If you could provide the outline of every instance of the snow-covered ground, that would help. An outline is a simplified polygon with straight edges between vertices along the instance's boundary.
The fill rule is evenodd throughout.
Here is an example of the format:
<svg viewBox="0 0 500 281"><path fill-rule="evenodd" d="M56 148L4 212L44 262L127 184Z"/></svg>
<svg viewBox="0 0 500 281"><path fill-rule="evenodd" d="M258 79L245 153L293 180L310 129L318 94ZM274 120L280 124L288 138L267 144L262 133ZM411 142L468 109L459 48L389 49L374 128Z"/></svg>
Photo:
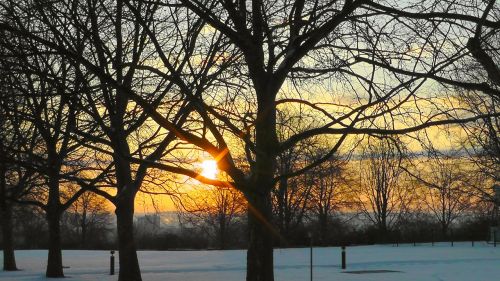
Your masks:
<svg viewBox="0 0 500 281"><path fill-rule="evenodd" d="M388 245L347 247L347 271L378 270L391 270L399 272L358 274L346 273L340 267L340 248L315 248L313 258L314 264L313 279L318 281L322 280L405 281L413 280L418 281L434 280L459 281L487 281L500 280L500 244L498 248L482 243L476 243L474 248L470 243L458 243L452 248L449 243L440 243L433 247L429 244L411 245L402 245L395 247ZM245 280L245 251L237 250L229 251L139 251L139 257L144 281L220 281ZM64 265L70 267L65 269L66 276L72 281L104 280L106 281L117 280L117 275L109 276L109 251L84 251L68 250L63 252ZM309 249L275 249L275 276L277 281L309 281ZM39 280L46 280L43 276L47 252L43 250L16 251L18 266L23 270L15 272L0 272L0 280L18 281Z"/></svg>

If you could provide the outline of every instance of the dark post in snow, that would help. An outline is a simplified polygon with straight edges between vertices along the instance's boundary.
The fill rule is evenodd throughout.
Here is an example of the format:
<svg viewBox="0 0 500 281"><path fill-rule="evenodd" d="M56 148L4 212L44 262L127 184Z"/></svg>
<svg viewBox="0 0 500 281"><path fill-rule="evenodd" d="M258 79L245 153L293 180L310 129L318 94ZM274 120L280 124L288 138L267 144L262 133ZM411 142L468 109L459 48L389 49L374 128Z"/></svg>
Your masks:
<svg viewBox="0 0 500 281"><path fill-rule="evenodd" d="M432 228L431 233L431 243L433 247L434 245L434 231Z"/></svg>
<svg viewBox="0 0 500 281"><path fill-rule="evenodd" d="M340 247L342 248L341 255L341 267L342 269L346 269L346 247L344 246Z"/></svg>
<svg viewBox="0 0 500 281"><path fill-rule="evenodd" d="M309 255L310 261L310 265L309 265L311 281L312 281L313 277L312 279L312 268L313 264L312 255L313 251L312 253L312 246L313 242L312 237L312 232L308 232L307 235L308 237L309 235L309 240L310 250Z"/></svg>
<svg viewBox="0 0 500 281"><path fill-rule="evenodd" d="M451 247L455 246L454 245L454 242L453 231L454 230L450 229L451 237Z"/></svg>
<svg viewBox="0 0 500 281"><path fill-rule="evenodd" d="M115 271L115 259L114 255L115 251L113 250L111 250L110 253L111 253L110 260L110 275L114 275Z"/></svg>

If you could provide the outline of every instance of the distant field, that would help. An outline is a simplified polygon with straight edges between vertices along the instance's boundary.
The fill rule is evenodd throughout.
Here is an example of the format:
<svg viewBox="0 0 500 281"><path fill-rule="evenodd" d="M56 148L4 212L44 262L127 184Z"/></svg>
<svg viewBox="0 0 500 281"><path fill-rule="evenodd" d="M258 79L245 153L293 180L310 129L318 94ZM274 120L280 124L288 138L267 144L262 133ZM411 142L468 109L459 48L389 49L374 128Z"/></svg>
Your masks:
<svg viewBox="0 0 500 281"><path fill-rule="evenodd" d="M500 246L496 248L484 243L476 243L474 248L470 243L455 243L453 248L447 243L440 243L433 247L429 244L405 245L394 247L390 245L347 247L348 274L340 269L340 248L314 248L314 263L313 280L349 281L353 280L374 281L380 280L389 281L417 281L434 280L457 281L487 281L498 280L500 273ZM229 251L139 251L143 281L232 281L245 280L245 251L239 250ZM117 280L117 275L109 276L109 251L86 251L68 250L63 252L64 265L69 267L64 270L69 281L109 280ZM309 266L309 249L276 249L275 254L275 275L277 281L306 281L310 279ZM25 250L16 252L18 265L23 270L16 272L0 272L0 280L18 281L39 280L46 280L43 276L47 252L43 250Z"/></svg>

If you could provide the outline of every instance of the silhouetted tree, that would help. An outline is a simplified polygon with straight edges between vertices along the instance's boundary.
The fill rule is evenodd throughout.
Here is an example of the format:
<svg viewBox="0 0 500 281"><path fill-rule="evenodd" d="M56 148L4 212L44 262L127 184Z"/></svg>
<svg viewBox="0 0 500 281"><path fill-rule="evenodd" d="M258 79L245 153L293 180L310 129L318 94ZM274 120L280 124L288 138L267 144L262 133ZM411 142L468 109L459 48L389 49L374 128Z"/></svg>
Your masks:
<svg viewBox="0 0 500 281"><path fill-rule="evenodd" d="M78 244L80 248L85 249L92 245L96 245L96 243L104 241L111 230L109 226L111 222L111 215L107 209L108 205L106 199L90 191L88 191L81 195L71 206L66 213L67 217L67 227L71 227L73 235L77 237Z"/></svg>
<svg viewBox="0 0 500 281"><path fill-rule="evenodd" d="M311 212L318 225L319 241L322 245L328 245L331 239L330 234L332 233L331 224L334 218L335 213L341 211L342 209L355 207L352 201L353 194L351 184L355 184L349 181L347 173L347 159L340 159L335 156L316 167L307 173L311 179L311 194L309 202Z"/></svg>
<svg viewBox="0 0 500 281"><path fill-rule="evenodd" d="M158 108L171 126L182 128L193 108L193 100L185 97L198 95L206 89L214 78L208 70L220 60L218 55L219 49L214 47L197 57L205 64L194 66L191 60L198 45L197 40L202 34L202 22L196 18L184 17L179 9L162 8L158 3L138 1L86 1L67 0L54 2L24 1L7 1L1 4L2 12L6 15L2 20L2 30L8 29L10 33L24 40L31 40L60 55L74 70L74 75L81 84L81 90L78 94L76 107L82 114L79 118L79 128L74 131L73 139L86 143L86 147L92 151L94 162L86 162L99 175L82 178L67 176L69 180L108 199L116 208L120 268L119 280L141 280L140 271L133 234L134 202L149 168L158 168L157 160L172 152L179 144L179 132L175 130L166 131L151 123L149 110L144 110L137 105L145 102ZM173 172L183 172L195 177L193 172L171 165L162 164L160 168ZM193 73L185 81L181 73L187 69ZM150 53L167 46L172 47L165 53ZM116 188L116 194L108 193L100 187ZM218 37L208 36L204 41L214 41L218 46ZM36 22L37 27L44 29L45 33L38 33L31 24ZM153 37L157 29L167 32L159 37ZM167 70L156 70L163 63ZM99 176L109 172L107 177Z"/></svg>
<svg viewBox="0 0 500 281"><path fill-rule="evenodd" d="M136 96L131 97L147 111L156 122L164 128L176 132L178 137L207 152L218 161L219 168L231 178L230 182L210 182L215 185L236 187L244 193L249 203L248 210L249 246L247 257L247 280L273 280L273 238L277 233L272 223L272 191L277 181L299 175L330 158L350 134L374 134L381 135L410 133L430 126L473 121L482 117L469 115L455 107L438 106L427 111L419 110L415 119L414 111L409 109L429 104L428 93L422 94L418 91L430 77L442 83L434 74L452 63L456 58L433 53L428 56L414 55L408 47L433 41L435 29L429 29L425 22L404 21L405 15L392 17L390 9L400 12L406 10L404 5L388 8L369 1L339 1L323 4L316 1L251 1L224 1L216 0L204 2L180 0L177 7L185 6L206 22L207 27L204 31L209 34L220 34L234 47L225 49L224 58L236 53L238 61L226 70L225 82L217 91L227 98L226 103L216 103L211 95L200 96L196 110L210 135L199 135L175 126L163 118L155 106ZM330 135L331 150L316 162L285 175L276 175L278 154L303 141L320 135ZM279 106L295 106L304 108L317 117L312 121L302 114L303 122L313 123L307 130L299 130L285 141L279 141L278 134L277 110ZM322 95L323 102L305 98L305 93L311 94L311 89L319 86L332 95ZM377 120L392 119L394 126L389 128L379 128ZM243 150L248 162L241 166L235 160ZM236 114L231 114L236 104L243 104ZM238 139L239 147L231 146L234 138ZM400 65L405 71L398 71L392 65ZM160 46L155 50L161 54L165 49ZM368 74L358 69L372 65L366 69ZM352 93L346 100L345 92ZM339 86L328 88L332 84Z"/></svg>
<svg viewBox="0 0 500 281"><path fill-rule="evenodd" d="M395 140L389 139L369 139L363 150L359 170L360 176L358 198L362 213L368 219L377 227L380 237L387 240L389 232L405 215L409 210L410 204L416 196L405 178L404 170L402 168L405 156Z"/></svg>
<svg viewBox="0 0 500 281"><path fill-rule="evenodd" d="M202 229L205 229L207 234L212 234L215 239L218 249L226 249L232 239L231 234L235 232L235 228L242 216L245 204L245 200L241 193L235 189L225 188L218 188L210 187L206 189L195 191L187 197L181 198L182 202L182 208L181 217L184 222Z"/></svg>
<svg viewBox="0 0 500 281"><path fill-rule="evenodd" d="M467 23L480 21L486 26L497 26L496 22L469 15L485 10L484 5L472 6L448 1L417 5L405 2L375 2L367 0L321 1L212 1L182 0L167 2L117 0L101 2L62 1L37 3L35 7L42 29L56 34L48 41L25 27L2 21L0 27L7 32L32 38L69 58L96 77L89 85L99 85L100 99L89 97L88 107L100 101L105 114L98 110L88 115L98 122L103 134L90 139L100 144L96 148L112 159L116 173L118 196L107 196L116 206L120 247L120 280L141 280L131 229L134 199L141 182L141 175L150 167L186 175L216 186L238 188L248 200L249 246L247 256L247 281L273 281L273 239L277 233L272 223L272 191L278 181L300 175L331 158L350 135L369 134L378 136L410 133L432 126L475 121L488 115L477 115L450 104L441 103L429 97L429 91L420 91L429 80L497 94L490 86L479 83L463 83L443 76L461 55L448 55L448 46L455 46L454 32L439 32L434 22L459 28ZM126 126L127 120L138 111L137 104L145 119L151 118L173 137L209 153L231 180L223 181L203 178L185 161L173 165L160 149L151 157L132 153L127 137L140 126ZM277 158L280 153L296 146L302 141L328 134L331 149L315 162L286 174L277 174ZM192 107L178 115L166 109L173 97L149 93L145 87L132 88L139 72L142 79L151 75L169 82L155 84L166 94L173 84L180 94L179 104L189 103ZM303 122L311 123L306 130L297 130L285 140L279 140L278 133L282 128L277 121L277 107L299 107L308 109L299 113ZM88 43L89 49L79 50L72 43L83 41ZM134 178L132 162L144 164ZM459 6L463 14L451 13L449 5ZM391 127L379 127L380 120L390 120ZM8 10L19 1L7 1L3 8ZM244 164L235 161L244 153L247 158ZM16 11L23 17L25 11L22 7ZM189 115L189 123L178 122ZM318 91L322 95L320 100L313 98ZM428 53L429 46L437 47ZM165 147L172 141L164 141Z"/></svg>
<svg viewBox="0 0 500 281"><path fill-rule="evenodd" d="M433 215L440 226L441 233L444 238L448 237L450 227L453 222L468 210L469 211L474 199L473 195L467 183L467 179L466 171L463 166L464 162L460 157L450 152L445 156L434 150L430 150L427 159L418 164L419 171L410 172L413 177L421 184L425 187L423 197L423 201L427 208Z"/></svg>

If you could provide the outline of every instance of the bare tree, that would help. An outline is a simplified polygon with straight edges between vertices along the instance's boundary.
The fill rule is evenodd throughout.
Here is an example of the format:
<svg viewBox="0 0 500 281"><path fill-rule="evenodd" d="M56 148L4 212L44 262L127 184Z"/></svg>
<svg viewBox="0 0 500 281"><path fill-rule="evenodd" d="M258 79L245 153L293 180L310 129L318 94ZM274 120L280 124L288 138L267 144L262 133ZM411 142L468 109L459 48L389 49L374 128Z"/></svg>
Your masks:
<svg viewBox="0 0 500 281"><path fill-rule="evenodd" d="M467 175L469 170L465 168L467 162L465 158L460 155L461 151L440 151L436 149L431 145L427 145L427 156L421 156L411 169L405 168L403 169L423 187L423 192L421 201L427 207L422 210L429 212L435 219L439 223L442 237L446 238L454 221L466 212L471 210L472 205L479 203L471 184L473 179L473 175Z"/></svg>
<svg viewBox="0 0 500 281"><path fill-rule="evenodd" d="M379 140L370 140L364 149L360 161L360 177L358 199L362 212L377 228L381 236L387 239L389 233L407 213L414 196L411 187L405 179L402 167L403 163L405 157L394 140L386 139Z"/></svg>
<svg viewBox="0 0 500 281"><path fill-rule="evenodd" d="M14 209L16 203L22 202L22 199L35 194L40 184L40 174L36 174L36 169L24 164L35 160L26 155L21 152L26 151L31 151L36 150L40 143L38 134L30 134L32 125L26 123L23 118L16 114L10 110L18 105L10 104L9 108L4 108L3 113L7 113L8 126L2 128L4 139L3 137L0 150L2 163L0 164L1 172L0 186L1 190L0 195L0 203L2 214L2 229L4 261L4 270L16 270L16 266L14 254L14 236L13 215L16 216ZM13 102L7 97L2 97L2 102ZM16 103L20 99L14 99Z"/></svg>
<svg viewBox="0 0 500 281"><path fill-rule="evenodd" d="M11 135L12 131L3 127L5 136L10 139L8 149L6 149L4 141L0 147L1 159L0 168L0 200L1 216L2 240L4 259L4 271L17 270L14 253L14 239L15 235L14 231L13 218L15 203L28 194L37 186L37 176L32 169L19 164L20 154L13 154L13 151L22 151L14 148L19 145L23 146L28 143L28 147L34 148L35 142L22 143L24 140L20 143L17 134ZM21 125L18 123L14 122L15 125ZM11 116L9 121L13 121ZM26 161L26 158L21 161Z"/></svg>
<svg viewBox="0 0 500 281"><path fill-rule="evenodd" d="M275 223L279 230L282 238L289 241L297 231L299 226L303 224L306 213L308 209L308 203L311 196L311 180L309 175L304 175L290 179L284 178L279 180L276 187L273 191L272 195L275 217ZM304 154L295 149L290 149L280 154L277 158L278 173L282 174L286 174L294 171L301 162L307 162L304 158Z"/></svg>
<svg viewBox="0 0 500 281"><path fill-rule="evenodd" d="M482 200L494 202L492 191L489 188L500 181L500 119L497 117L488 117L474 123L468 124L464 124L462 128L465 135L457 136L461 149L468 155L467 159L470 164L476 170L466 179L469 183L469 186L474 188L474 193L478 195ZM498 100L493 97L485 97L470 91L461 91L460 101L470 110L474 112L499 112ZM475 179L471 175L476 175Z"/></svg>
<svg viewBox="0 0 500 281"><path fill-rule="evenodd" d="M185 124L197 124L196 119L188 119L188 115L194 109L186 95L198 95L208 87L213 79L209 70L219 59L217 47L196 57L205 63L194 67L191 60L197 47L197 39L204 27L198 19L186 17L177 9L159 9L158 3L137 1L91 1L85 2L68 0L48 3L35 1L8 1L1 5L9 20L2 21L4 28L9 29L11 34L34 41L62 56L74 67L76 76L83 85L78 97L78 109L82 111L80 126L71 137L93 152L94 162L86 162L101 176L81 178L69 175L68 179L108 199L116 208L120 267L119 280L141 280L140 271L133 234L134 201L150 168L158 168L155 162L180 146L177 130L166 131L151 122L149 110L144 110L137 105L145 102L155 106L172 126L180 128ZM161 168L173 172L186 171L173 165L161 165ZM156 54L150 51L167 46L173 47L165 53ZM179 74L187 68L192 74L186 82ZM169 33L153 38L157 27ZM116 187L116 194L106 192L101 187ZM38 33L32 22L47 32ZM181 35L176 27L181 28L189 36ZM218 42L217 37L208 37L208 41ZM196 177L197 173L187 170L188 175ZM162 63L167 69L156 70ZM153 19L161 19L154 23Z"/></svg>
<svg viewBox="0 0 500 281"><path fill-rule="evenodd" d="M92 27L74 37L68 30L61 33L59 23L46 24L51 32L58 31L57 42L48 42L35 33L6 22L0 22L0 29L32 38L73 59L97 76L106 98L102 104L114 105L107 107L112 125L103 129L110 141L99 143L112 147L112 156L116 166L119 195L116 200L121 245L133 245L120 250L120 279L140 280L140 275L137 261L131 235L125 232L130 226L133 200L140 181L131 181L129 160L132 156L126 138L128 130L123 127L125 113L131 100L142 108L144 113L179 139L209 153L231 180L225 181L204 179L184 162L173 164L160 156L147 159L147 166L187 175L217 186L232 186L242 191L249 202L249 247L247 257L247 280L273 280L273 237L277 233L272 224L272 191L279 180L300 175L330 158L350 135L363 134L383 135L411 133L427 127L455 123L466 123L489 115L476 115L451 104L446 105L428 97L429 93L421 90L428 80L494 93L491 87L478 83L460 83L438 75L446 72L458 57L445 52L448 45L439 43L448 40L450 33L441 33L428 19L451 17L461 21L478 22L478 17L458 15L439 11L444 5L414 5L405 2L401 5L385 6L368 0L353 0L326 2L316 1L214 1L180 0L176 2L122 1L90 6L70 19L79 27ZM171 99L160 96L156 99L132 88L127 77L132 77L138 68L163 78L167 77L193 106L188 126L174 118L160 104ZM284 175L277 175L277 156L282 152L318 135L330 135L330 150L316 162ZM307 130L300 130L281 142L278 137L277 108L286 106L306 107L310 116L302 121L313 123ZM131 51L124 47L123 22L129 22L139 41L148 39L161 64L142 63L139 67L135 67L143 49ZM165 37L177 38L188 51L188 59L201 55L212 63L195 64L189 59L169 60L176 55L175 43L165 44ZM159 15L167 14L164 32L154 29L152 7L161 7ZM79 40L78 36L90 41L93 47L85 52L75 49L72 43ZM96 13L118 16L105 26L98 25ZM217 83L200 85L212 74L222 75ZM68 6L63 5L48 16L40 15L45 23ZM321 99L308 98L319 84ZM197 22L194 33L190 33L192 25L184 24L187 17ZM195 39L204 39L202 48L192 48ZM91 12L88 22L78 17L87 11ZM379 120L390 120L391 127L381 127ZM247 157L246 164L236 161L243 152ZM230 113L243 102L241 114ZM81 59L89 53L96 53L98 58ZM428 45L438 46L436 51L426 52ZM144 163L145 158L138 156L135 162ZM484 20L485 25L494 26L495 22ZM189 66L181 72L179 66ZM47 2L43 10L51 8Z"/></svg>
<svg viewBox="0 0 500 281"><path fill-rule="evenodd" d="M8 119L8 95L13 93L9 91L8 86L4 81L0 81L1 86L0 93L0 129L3 133L0 137L0 205L1 219L2 235L3 257L3 270L8 271L13 271L17 269L14 252L12 214L12 205L8 200L10 188L9 188L7 179L9 171L13 166L12 162L8 161L8 158L12 158L7 148L14 142L15 144L13 129L9 124ZM6 77L3 74L2 77Z"/></svg>
<svg viewBox="0 0 500 281"><path fill-rule="evenodd" d="M227 98L224 103L214 102L214 95L206 94L197 99L196 111L210 135L196 134L176 126L161 116L155 106L136 96L131 97L147 111L156 122L164 128L175 132L179 138L207 152L218 161L219 168L229 175L231 182L211 181L214 185L235 187L244 193L249 203L248 221L249 225L249 247L247 255L247 280L273 280L273 237L277 233L272 223L272 190L279 179L299 175L331 157L350 134L376 134L381 135L410 133L430 126L474 121L480 118L452 106L447 107L429 100L428 95L418 92L429 78L442 82L436 75L457 58L447 56L415 54L401 47L429 43L436 29L424 32L429 26L420 22L414 30L413 22L401 20L401 16L386 16L390 11L370 1L339 1L328 3L297 1L213 1L202 2L187 0L181 0L177 3L162 3L166 7L186 7L206 22L208 34L222 34L231 46L222 57L238 54L236 62L223 73L238 74L227 77L227 82L216 90ZM276 175L278 155L302 141L319 135L331 135L331 150L315 163L285 175ZM307 108L311 115L317 116L307 130L299 131L284 141L279 140L278 133L281 128L276 120L278 106L294 106ZM324 103L302 97L304 93L310 93L314 85L321 85L329 95L323 95ZM240 114L231 114L235 107L235 101L254 102ZM389 128L380 128L378 120L391 118L393 126ZM243 150L248 162L240 166L235 160ZM405 71L399 71L391 65L404 65ZM235 137L240 147L231 146ZM160 46L155 50L161 54L165 50ZM354 93L345 100L344 92ZM340 86L327 88L328 82ZM358 70L369 65L366 72ZM417 113L409 108L417 108ZM183 174L191 174L182 169Z"/></svg>
<svg viewBox="0 0 500 281"><path fill-rule="evenodd" d="M213 234L216 244L219 249L226 249L231 239L230 235L237 232L234 229L237 224L238 220L241 220L245 204L244 198L240 192L234 189L226 188L219 188L209 187L209 188L195 191L187 197L181 198L182 202L182 210L181 217L185 222L207 230L207 233Z"/></svg>
<svg viewBox="0 0 500 281"><path fill-rule="evenodd" d="M292 240L298 233L299 227L303 225L307 212L310 206L311 191L313 186L313 176L310 174L304 174L293 178L283 177L276 183L276 187L272 190L272 194L274 218L274 223L277 227L280 233L281 238L277 242L283 243ZM277 174L284 175L292 173L296 170L309 164L315 160L308 156L319 146L313 141L307 141L279 153L276 158L277 164ZM304 130L307 128L301 128L306 124L301 124L301 116L292 113L285 109L278 111L278 121L282 129L278 131L278 137L280 141L284 141L296 133L300 130Z"/></svg>
<svg viewBox="0 0 500 281"><path fill-rule="evenodd" d="M15 108L18 108L19 96L14 86L9 83L9 73L12 66L11 61L5 58L8 51L4 43L8 38L4 36L0 44L1 55L0 66L0 71L1 75L0 82L0 129L2 133L0 136L0 205L2 229L2 240L4 260L3 269L8 271L17 269L14 252L12 214L13 210L13 199L18 199L21 190L25 190L26 180L30 177L31 173L21 167L15 160L20 158L19 152L24 148L34 148L34 142L30 142L28 138L24 138L23 134L30 130L25 130L27 126L23 126L22 118L16 112Z"/></svg>
<svg viewBox="0 0 500 281"><path fill-rule="evenodd" d="M342 209L353 207L354 205L350 197L353 195L351 183L348 178L347 171L347 159L339 159L338 156L335 156L316 167L307 173L311 179L311 194L309 202L310 208L312 213L318 222L319 242L326 246L329 242L329 233L331 233L331 228L330 224L334 215Z"/></svg>
<svg viewBox="0 0 500 281"><path fill-rule="evenodd" d="M498 160L499 151L498 138L498 103L500 95L499 87L500 83L500 47L499 43L500 27L499 23L500 15L500 7L497 1L492 0L471 2L471 4L461 1L449 0L445 1L430 1L433 8L426 11L419 11L413 6L406 6L410 9L401 10L397 8L397 4L390 3L372 3L375 10L384 11L390 15L408 17L417 22L424 20L433 25L440 34L456 34L450 37L438 37L442 40L440 44L428 44L430 52L436 52L440 54L455 57L454 61L445 68L449 70L438 73L430 73L426 76L433 79L460 93L455 97L459 103L477 116L485 113L490 114L472 123L462 124L467 138L461 141L462 149L469 154L469 159L476 168L472 174L476 174L478 178L472 179L470 175L460 180L467 180L469 188L474 186L474 190L467 190L468 194L478 195L481 200L493 201L490 187L499 179ZM450 47L446 50L437 50L444 44ZM392 68L396 72L405 72L400 69Z"/></svg>
<svg viewBox="0 0 500 281"><path fill-rule="evenodd" d="M23 159L31 159L35 161L20 163L29 169L33 169L43 177L45 186L39 186L47 193L39 197L21 198L21 203L33 204L41 208L46 212L46 216L49 226L49 253L46 276L51 277L63 277L61 246L60 219L62 214L81 194L83 190L77 190L62 203L61 189L62 175L78 173L78 167L72 165L70 161L76 161L74 155L80 146L77 142L72 141L71 134L76 126L77 114L74 94L79 91L79 82L73 78L74 70L65 60L57 56L44 54L43 47L31 41L13 40L15 45L6 45L9 50L9 56L13 58L7 82L16 92L21 97L16 101L23 105L11 107L23 122L32 124L33 131L24 133L32 133L38 135L40 140L35 149L20 151L20 153L28 155Z"/></svg>
<svg viewBox="0 0 500 281"><path fill-rule="evenodd" d="M450 227L455 220L464 214L464 212L470 209L474 199L471 191L468 186L466 172L463 167L464 164L461 158L448 151L448 156L439 154L437 151L431 151L428 155L427 160L422 163L417 164L419 171L410 173L420 184L424 185L425 191L422 199L427 207L441 227L441 233L445 238L448 237Z"/></svg>
<svg viewBox="0 0 500 281"><path fill-rule="evenodd" d="M68 210L67 215L69 215L69 222L71 226L75 228L75 234L78 238L80 248L85 249L90 245L89 241L95 241L98 237L105 238L110 230L109 225L111 221L106 199L92 192L88 191L81 195L71 206Z"/></svg>

